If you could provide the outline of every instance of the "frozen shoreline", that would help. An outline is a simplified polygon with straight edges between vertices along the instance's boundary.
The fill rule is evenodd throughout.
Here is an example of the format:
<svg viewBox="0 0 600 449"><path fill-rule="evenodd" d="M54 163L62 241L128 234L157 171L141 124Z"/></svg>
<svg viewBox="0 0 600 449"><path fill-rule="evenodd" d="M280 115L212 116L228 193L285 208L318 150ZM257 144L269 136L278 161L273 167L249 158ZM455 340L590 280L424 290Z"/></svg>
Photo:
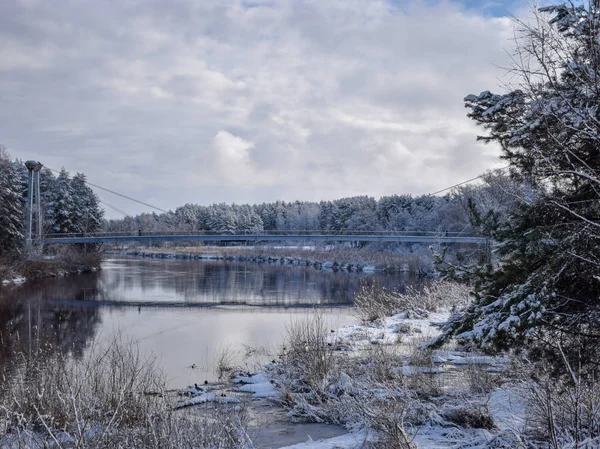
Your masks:
<svg viewBox="0 0 600 449"><path fill-rule="evenodd" d="M438 324L447 320L450 314L447 310L430 313L427 317L411 317L409 313L397 314L375 323L355 324L331 331L326 340L338 356L358 360L375 346L399 352L402 363L397 367L399 379L419 383L423 379L437 382L440 392L434 397L420 399L417 406L429 411L421 424L412 428L411 438L416 447L425 449L470 447L483 449L489 447L518 447L525 424L526 393L523 388L501 382L488 390L475 391L464 378L474 370L484 376L501 377L510 360L504 356L496 357L450 349L434 350L428 354L429 360L425 365L415 354L420 344L436 336L439 332ZM271 407L280 408L283 396L293 394L286 385L285 359L268 365L261 371L235 376L229 388L231 392L250 394L253 401L271 401ZM366 440L374 440L375 434L350 417L347 422L340 422L349 432L329 437L318 437L296 442L288 446L272 445L289 449L361 448ZM331 398L338 402L340 392L356 394L378 395L382 387L371 379L341 372L328 389L336 394ZM289 426L294 421L302 423L327 421L318 405L306 408L286 407ZM472 415L474 419L488 417L484 424L460 425L461 419ZM206 392L198 392L199 401L204 401ZM345 406L342 399L338 407ZM374 359L370 363L380 363ZM293 383L299 379L290 379Z"/></svg>

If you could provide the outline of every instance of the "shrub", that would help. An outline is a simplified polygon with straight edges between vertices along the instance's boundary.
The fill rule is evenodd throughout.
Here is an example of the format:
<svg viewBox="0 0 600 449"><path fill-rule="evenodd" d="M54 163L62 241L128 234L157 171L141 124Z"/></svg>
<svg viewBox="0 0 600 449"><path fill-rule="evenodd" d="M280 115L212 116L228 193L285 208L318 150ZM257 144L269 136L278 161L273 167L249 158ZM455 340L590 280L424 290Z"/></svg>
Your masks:
<svg viewBox="0 0 600 449"><path fill-rule="evenodd" d="M528 381L530 388L530 397L528 413L530 426L529 431L534 438L548 443L549 447L557 449L565 447L578 448L596 447L600 446L600 383L598 382L596 369L588 369L585 365L573 366L563 354L562 365L564 369L562 375L557 375L555 367L537 365L532 376L534 382Z"/></svg>

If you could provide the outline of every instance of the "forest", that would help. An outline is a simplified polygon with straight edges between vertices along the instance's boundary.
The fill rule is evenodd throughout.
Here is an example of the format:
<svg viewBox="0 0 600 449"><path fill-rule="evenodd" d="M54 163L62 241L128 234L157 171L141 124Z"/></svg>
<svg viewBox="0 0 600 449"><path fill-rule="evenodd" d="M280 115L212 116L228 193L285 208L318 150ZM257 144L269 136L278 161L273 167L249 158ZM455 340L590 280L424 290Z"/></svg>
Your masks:
<svg viewBox="0 0 600 449"><path fill-rule="evenodd" d="M40 191L42 210L42 235L65 233L88 233L100 230L103 222L104 211L100 206L99 198L87 183L84 173L76 173L73 177L63 168L56 177L50 169L43 168L40 174ZM19 160L11 160L9 153L4 146L0 145L0 255L15 254L22 253L23 247L28 174L24 163Z"/></svg>
<svg viewBox="0 0 600 449"><path fill-rule="evenodd" d="M318 202L296 201L291 202L279 201L256 204L214 204L206 206L195 204L186 204L166 213L146 213L133 217L129 216L104 221L103 230L109 232L142 232L154 233L179 231L188 233L197 232L210 232L227 234L272 231L386 232L428 232L457 235L472 235L481 233L481 227L473 219L473 212L477 210L477 216L498 217L506 213L517 198L521 187L500 171L483 174L481 184L458 187L444 196L397 194L382 197L378 199L366 196L358 196Z"/></svg>

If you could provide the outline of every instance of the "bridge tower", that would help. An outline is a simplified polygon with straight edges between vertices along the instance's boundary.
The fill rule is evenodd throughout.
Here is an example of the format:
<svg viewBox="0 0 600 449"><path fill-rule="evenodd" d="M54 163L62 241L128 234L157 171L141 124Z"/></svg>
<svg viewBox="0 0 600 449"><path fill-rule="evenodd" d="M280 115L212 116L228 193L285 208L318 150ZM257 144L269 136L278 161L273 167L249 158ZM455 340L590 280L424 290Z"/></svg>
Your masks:
<svg viewBox="0 0 600 449"><path fill-rule="evenodd" d="M39 161L30 160L24 163L28 170L28 184L26 210L26 218L25 237L26 247L30 248L32 244L33 224L35 220L36 227L35 232L38 243L41 244L42 232L42 220L40 194L40 171L43 166Z"/></svg>

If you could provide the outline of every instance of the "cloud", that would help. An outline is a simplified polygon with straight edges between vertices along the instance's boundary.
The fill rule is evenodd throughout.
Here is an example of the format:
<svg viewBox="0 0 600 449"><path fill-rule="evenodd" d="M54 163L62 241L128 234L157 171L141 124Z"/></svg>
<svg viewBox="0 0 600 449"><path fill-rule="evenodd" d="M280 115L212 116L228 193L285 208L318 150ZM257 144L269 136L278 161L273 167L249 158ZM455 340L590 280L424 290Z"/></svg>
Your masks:
<svg viewBox="0 0 600 449"><path fill-rule="evenodd" d="M251 159L250 150L254 149L254 144L230 133L221 129L214 138L212 146L215 153L214 155L221 178L227 181L232 187L254 182L257 172Z"/></svg>
<svg viewBox="0 0 600 449"><path fill-rule="evenodd" d="M62 0L59 7L47 2L20 2L9 0L0 4L0 139L15 156L86 173L91 181L144 199L154 198L162 208L174 208L186 202L209 203L305 199L316 200L357 194L426 193L469 178L492 166L497 149L475 142L478 130L465 116L462 98L467 94L495 88L504 72L496 66L506 64L505 48L510 47L511 20L489 13L495 8L472 9L472 3L374 0L228 1L221 0L160 2L82 2ZM138 213L137 206L114 201L120 208Z"/></svg>

